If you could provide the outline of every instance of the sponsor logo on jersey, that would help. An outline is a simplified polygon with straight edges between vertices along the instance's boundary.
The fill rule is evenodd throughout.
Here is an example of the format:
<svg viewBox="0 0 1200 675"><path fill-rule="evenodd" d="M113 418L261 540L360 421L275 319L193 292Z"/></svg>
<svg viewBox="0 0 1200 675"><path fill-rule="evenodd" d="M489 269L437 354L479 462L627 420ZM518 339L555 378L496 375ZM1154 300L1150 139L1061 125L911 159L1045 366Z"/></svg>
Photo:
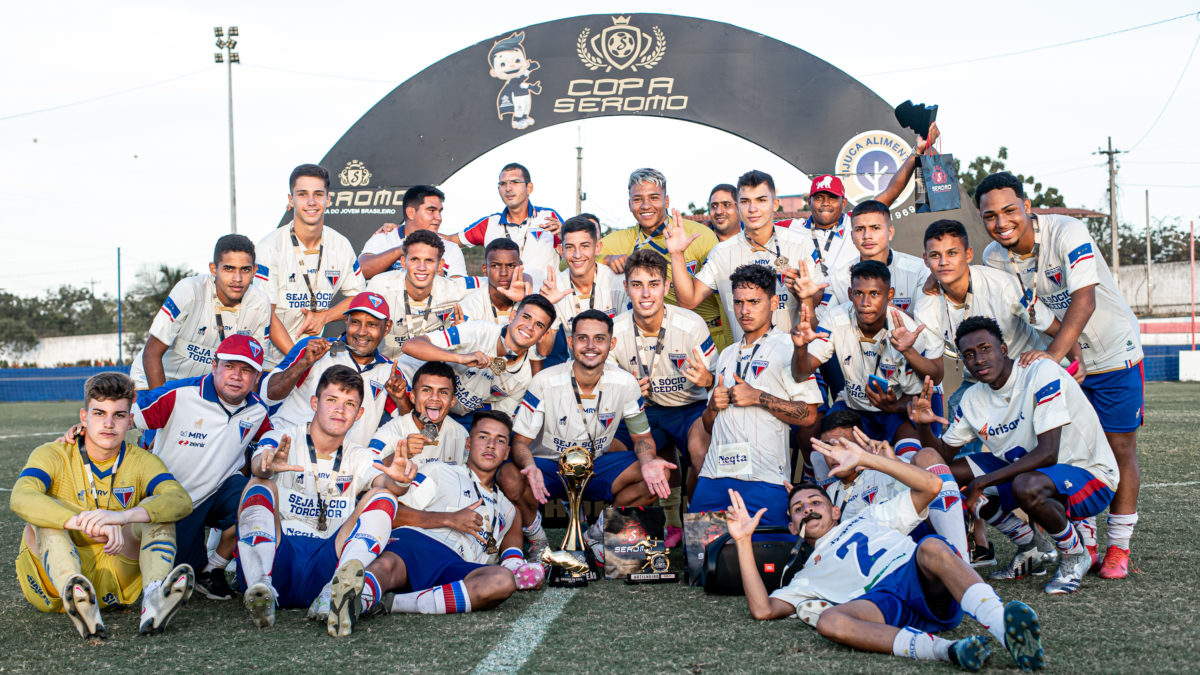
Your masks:
<svg viewBox="0 0 1200 675"><path fill-rule="evenodd" d="M1048 268L1045 272L1045 276L1056 285L1061 286L1062 284L1062 271L1061 266L1055 266Z"/></svg>
<svg viewBox="0 0 1200 675"><path fill-rule="evenodd" d="M1019 426L1020 421L1024 419L1023 411L1016 419L996 425L990 425L986 424L980 430L980 435L984 437L992 437L1005 434L1012 431L1016 430Z"/></svg>
<svg viewBox="0 0 1200 675"><path fill-rule="evenodd" d="M758 378L768 365L768 361L761 359L756 359L750 362L751 372Z"/></svg>
<svg viewBox="0 0 1200 675"><path fill-rule="evenodd" d="M123 508L128 508L134 493L134 487L116 487L113 491L114 495L121 504Z"/></svg>
<svg viewBox="0 0 1200 675"><path fill-rule="evenodd" d="M1091 243L1089 242L1078 247L1068 254L1068 262L1071 270L1079 263L1086 260L1093 259L1094 255Z"/></svg>
<svg viewBox="0 0 1200 675"><path fill-rule="evenodd" d="M1036 406L1039 406L1061 396L1061 384L1059 379L1055 379L1054 381L1046 385L1037 391L1035 395L1036 402Z"/></svg>

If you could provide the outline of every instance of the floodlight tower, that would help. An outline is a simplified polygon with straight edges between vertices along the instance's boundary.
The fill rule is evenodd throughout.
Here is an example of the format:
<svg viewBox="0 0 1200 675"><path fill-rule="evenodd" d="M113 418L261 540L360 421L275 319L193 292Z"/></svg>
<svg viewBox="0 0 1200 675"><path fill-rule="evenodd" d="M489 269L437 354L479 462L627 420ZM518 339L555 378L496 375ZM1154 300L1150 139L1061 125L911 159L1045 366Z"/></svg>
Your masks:
<svg viewBox="0 0 1200 675"><path fill-rule="evenodd" d="M232 65L240 62L239 53L232 50L237 46L237 38L239 34L237 25L228 27L227 38L222 28L218 26L214 28L215 44L218 49L225 49L225 54L219 51L214 54L216 64L227 63L228 104L229 146L229 167L231 222L231 233L237 233L236 220L236 194L232 90Z"/></svg>

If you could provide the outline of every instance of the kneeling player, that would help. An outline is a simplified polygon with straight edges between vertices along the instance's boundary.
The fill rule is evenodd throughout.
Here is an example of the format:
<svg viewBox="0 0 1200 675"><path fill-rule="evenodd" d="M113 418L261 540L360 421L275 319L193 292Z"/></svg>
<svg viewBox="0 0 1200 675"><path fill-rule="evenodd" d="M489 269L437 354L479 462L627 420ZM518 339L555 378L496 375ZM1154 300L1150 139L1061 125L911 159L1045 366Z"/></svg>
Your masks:
<svg viewBox="0 0 1200 675"><path fill-rule="evenodd" d="M48 443L32 451L12 490L11 508L26 524L17 561L18 582L27 600L42 612L65 612L83 638L106 638L100 607L133 603L142 594L141 634L160 633L179 607L189 599L194 587L194 571L188 564L174 565L176 547L173 523L191 512L192 500L157 456L123 441L132 424L130 409L136 394L133 381L121 373L96 374L85 383L85 407L79 412L84 432L77 441Z"/></svg>
<svg viewBox="0 0 1200 675"><path fill-rule="evenodd" d="M274 625L276 604L283 608L310 607L310 618L327 618L329 632L336 637L348 619L343 597L330 610L331 577L362 577L363 567L376 557L391 528L396 509L395 494L410 480L402 466L386 466L376 461L374 451L344 439L362 412L363 379L348 366L336 365L323 372L311 402L316 414L310 424L275 430L264 437L251 461L254 476L243 493L238 516L238 584L244 591L244 602L256 625L263 629Z"/></svg>
<svg viewBox="0 0 1200 675"><path fill-rule="evenodd" d="M1074 593L1093 561L1071 521L1080 521L1102 512L1112 500L1119 478L1117 463L1095 411L1078 384L1058 363L1044 358L1022 366L1011 359L996 320L973 315L958 326L956 342L964 364L980 384L968 389L955 412L954 421L940 439L935 438L929 423L942 420L931 411L929 401L930 383L927 379L924 393L910 404L909 414L927 446L938 448L948 461L968 442L980 437L985 451L951 461L951 468L960 483L968 483L963 491L968 510L975 510L986 493L988 501L979 508L979 515L1011 539L1019 548L1008 568L991 574L993 579L1018 579L1038 571L1048 557L1037 549L1032 528L1012 513L1019 508L1053 537L1061 558L1056 575L1044 588L1048 594Z"/></svg>
<svg viewBox="0 0 1200 675"><path fill-rule="evenodd" d="M520 514L493 482L496 471L508 456L512 423L508 416L497 411L476 411L469 436L467 465L450 465L436 462L425 465L399 501L414 510L441 513L473 511L475 526L469 534L452 527L421 528L407 525L396 529L382 554L368 566L365 576L352 590L361 589L361 611L368 616L396 612L434 614L460 613L495 608L518 589L534 588L542 582L541 564L524 562L521 552ZM404 465L406 460L399 454L393 464ZM400 521L407 519L402 511Z"/></svg>
<svg viewBox="0 0 1200 675"><path fill-rule="evenodd" d="M788 509L789 529L813 548L810 555L788 584L768 595L755 561L750 539L766 509L750 514L739 494L730 490L732 505L726 513L729 532L736 542L742 579L752 617L761 620L798 616L829 640L858 649L919 659L949 661L967 670L978 670L991 654L984 635L950 641L930 634L958 627L965 610L1006 647L1023 670L1039 669L1045 664L1037 616L1028 606L1016 601L1003 605L995 593L943 538L932 534L916 543L907 535L922 522L924 513L943 487L939 477L895 459L873 454L852 442L840 440L833 446L815 440L813 447L828 459L834 476L849 475L858 470L875 470L891 477L910 488L890 499L872 504L848 521L816 484L799 484L790 491Z"/></svg>

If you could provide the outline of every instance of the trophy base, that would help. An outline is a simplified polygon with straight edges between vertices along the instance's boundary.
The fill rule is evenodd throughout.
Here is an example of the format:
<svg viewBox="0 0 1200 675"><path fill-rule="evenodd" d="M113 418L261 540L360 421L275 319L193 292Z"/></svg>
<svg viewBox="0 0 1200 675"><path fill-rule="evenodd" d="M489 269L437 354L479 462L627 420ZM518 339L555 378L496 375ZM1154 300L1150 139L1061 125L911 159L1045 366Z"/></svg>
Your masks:
<svg viewBox="0 0 1200 675"><path fill-rule="evenodd" d="M597 563L590 549L583 551L565 551L580 561L588 564L588 571L584 573L573 573L552 565L546 580L547 586L561 588L577 588L586 587L590 581L595 581L599 579L597 571Z"/></svg>
<svg viewBox="0 0 1200 675"><path fill-rule="evenodd" d="M665 572L663 573L634 573L629 575L626 579L626 584L646 584L677 583L680 579L680 572Z"/></svg>

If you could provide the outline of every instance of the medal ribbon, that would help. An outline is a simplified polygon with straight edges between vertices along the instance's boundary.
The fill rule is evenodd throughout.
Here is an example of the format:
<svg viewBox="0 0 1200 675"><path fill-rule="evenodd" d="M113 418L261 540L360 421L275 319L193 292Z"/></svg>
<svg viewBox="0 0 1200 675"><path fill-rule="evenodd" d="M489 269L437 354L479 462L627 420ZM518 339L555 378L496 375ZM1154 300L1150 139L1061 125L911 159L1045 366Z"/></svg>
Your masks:
<svg viewBox="0 0 1200 675"><path fill-rule="evenodd" d="M313 282L311 281L307 272L306 258L295 233L294 225L293 224L290 234L291 239L297 259L300 273L308 290L310 298L310 311L317 311L317 305ZM319 275L323 254L323 241L319 246L316 267L317 272Z"/></svg>

